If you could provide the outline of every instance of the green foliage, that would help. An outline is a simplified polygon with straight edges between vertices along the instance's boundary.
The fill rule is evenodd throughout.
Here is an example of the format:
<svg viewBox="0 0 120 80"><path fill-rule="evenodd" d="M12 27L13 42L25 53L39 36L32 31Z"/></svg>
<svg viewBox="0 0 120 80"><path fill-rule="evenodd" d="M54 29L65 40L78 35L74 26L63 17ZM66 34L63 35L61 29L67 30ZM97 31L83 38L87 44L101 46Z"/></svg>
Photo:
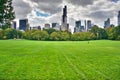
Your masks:
<svg viewBox="0 0 120 80"><path fill-rule="evenodd" d="M103 39L107 39L108 35L107 37L107 31L106 33L105 29L100 28L97 26L93 26L91 30L89 31L93 34L90 36L92 36L94 40Z"/></svg>
<svg viewBox="0 0 120 80"><path fill-rule="evenodd" d="M50 40L57 41L61 40L60 39L60 34L57 32L53 32L50 36Z"/></svg>
<svg viewBox="0 0 120 80"><path fill-rule="evenodd" d="M49 36L47 32L46 31L42 31L38 30L33 33L32 34L32 38L35 40L47 40Z"/></svg>
<svg viewBox="0 0 120 80"><path fill-rule="evenodd" d="M9 28L0 32L0 39L9 39L18 38L22 38L32 40L45 40L60 41L70 41L70 40L74 41L78 41L91 40L97 40L106 39L115 40L119 40L120 32L120 26L114 27L110 27L106 29L103 29L96 26L95 26L89 31L91 32L83 32L75 33L71 34L70 32L62 31L57 31L53 29L48 29L40 31L41 30L28 30L24 32L22 32L18 30L16 30Z"/></svg>
<svg viewBox="0 0 120 80"><path fill-rule="evenodd" d="M116 39L118 34L117 33L117 28L115 27L111 27L107 28L108 39L113 40L115 40Z"/></svg>
<svg viewBox="0 0 120 80"><path fill-rule="evenodd" d="M50 40L52 40L55 41L53 40L58 41L66 41L70 40L70 34L67 32L63 32L57 31L59 32L53 32L50 36Z"/></svg>
<svg viewBox="0 0 120 80"><path fill-rule="evenodd" d="M98 33L98 39L107 39L108 35L107 37L107 31L106 33L105 29L99 28Z"/></svg>
<svg viewBox="0 0 120 80"><path fill-rule="evenodd" d="M89 32L78 32L80 33L75 33L71 36L71 40L75 41L79 41L90 40L91 38L91 33Z"/></svg>
<svg viewBox="0 0 120 80"><path fill-rule="evenodd" d="M3 39L4 34L2 30L0 30L0 39Z"/></svg>
<svg viewBox="0 0 120 80"><path fill-rule="evenodd" d="M24 34L24 38L27 39L32 40L32 34L37 30L27 30Z"/></svg>
<svg viewBox="0 0 120 80"><path fill-rule="evenodd" d="M95 25L95 27L94 25L90 31L90 32L94 34L96 40L97 38L98 40L99 33L98 35L99 31L99 27Z"/></svg>
<svg viewBox="0 0 120 80"><path fill-rule="evenodd" d="M7 39L12 39L17 38L15 39L22 38L22 34L23 36L22 32L11 28L7 28L9 29L4 30L4 37L2 38Z"/></svg>
<svg viewBox="0 0 120 80"><path fill-rule="evenodd" d="M2 27L2 29L6 29L11 27L11 22L15 17L15 12L13 11L12 0L0 0L0 27Z"/></svg>
<svg viewBox="0 0 120 80"><path fill-rule="evenodd" d="M57 30L51 28L49 29L44 29L44 31L46 31L49 35Z"/></svg>
<svg viewBox="0 0 120 80"><path fill-rule="evenodd" d="M24 33L24 37L25 39L36 40L47 40L49 37L48 33L46 31L34 30L29 30Z"/></svg>
<svg viewBox="0 0 120 80"><path fill-rule="evenodd" d="M120 40L120 35L118 35L117 40Z"/></svg>
<svg viewBox="0 0 120 80"><path fill-rule="evenodd" d="M67 32L61 32L60 35L60 40L65 41L71 40L70 39L70 34Z"/></svg>

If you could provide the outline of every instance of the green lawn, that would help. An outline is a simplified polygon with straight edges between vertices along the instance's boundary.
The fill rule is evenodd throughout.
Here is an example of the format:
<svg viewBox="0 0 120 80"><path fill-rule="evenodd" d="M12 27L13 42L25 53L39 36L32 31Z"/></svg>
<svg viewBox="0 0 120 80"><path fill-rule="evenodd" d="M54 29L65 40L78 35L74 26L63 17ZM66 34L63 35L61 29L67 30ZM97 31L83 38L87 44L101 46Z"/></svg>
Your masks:
<svg viewBox="0 0 120 80"><path fill-rule="evenodd" d="M3 79L17 80L19 79L40 80L120 80L120 42L118 41L111 41L107 40L97 41L90 41L89 45L87 41L75 42L70 41L66 42L52 42L46 41L48 42L42 41L37 41L19 40L0 40L0 80Z"/></svg>

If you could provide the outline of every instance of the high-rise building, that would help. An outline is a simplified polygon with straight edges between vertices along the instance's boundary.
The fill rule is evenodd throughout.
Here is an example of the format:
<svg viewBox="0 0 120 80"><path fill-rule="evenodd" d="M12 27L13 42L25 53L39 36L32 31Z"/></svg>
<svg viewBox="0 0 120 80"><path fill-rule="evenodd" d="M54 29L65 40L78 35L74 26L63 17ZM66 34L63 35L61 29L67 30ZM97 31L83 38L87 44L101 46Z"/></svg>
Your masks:
<svg viewBox="0 0 120 80"><path fill-rule="evenodd" d="M120 25L120 12L119 10L118 17L118 25Z"/></svg>
<svg viewBox="0 0 120 80"><path fill-rule="evenodd" d="M84 29L85 33L87 30L87 21L85 20L84 24L85 22Z"/></svg>
<svg viewBox="0 0 120 80"><path fill-rule="evenodd" d="M108 18L104 23L104 28L106 28L110 27L110 18Z"/></svg>
<svg viewBox="0 0 120 80"><path fill-rule="evenodd" d="M50 29L50 24L45 24L44 29Z"/></svg>
<svg viewBox="0 0 120 80"><path fill-rule="evenodd" d="M80 19L79 21L74 22L77 24L74 25L78 28L80 28L81 24L81 23Z"/></svg>
<svg viewBox="0 0 120 80"><path fill-rule="evenodd" d="M80 32L81 30L80 31L81 25L81 21L79 20L80 21L76 21L75 24L74 32Z"/></svg>
<svg viewBox="0 0 120 80"><path fill-rule="evenodd" d="M88 32L91 28L92 27L91 20L88 20L87 23L87 30Z"/></svg>
<svg viewBox="0 0 120 80"><path fill-rule="evenodd" d="M17 29L17 25L16 21L12 21L12 27L13 29Z"/></svg>
<svg viewBox="0 0 120 80"><path fill-rule="evenodd" d="M38 26L38 30L41 30L41 26Z"/></svg>
<svg viewBox="0 0 120 80"><path fill-rule="evenodd" d="M60 26L59 23L52 23L52 28L56 30L60 30Z"/></svg>
<svg viewBox="0 0 120 80"><path fill-rule="evenodd" d="M52 28L55 28L57 24L58 23L52 23Z"/></svg>
<svg viewBox="0 0 120 80"><path fill-rule="evenodd" d="M64 31L68 31L67 22L67 7L66 5L63 9L62 21L61 26L61 30Z"/></svg>
<svg viewBox="0 0 120 80"><path fill-rule="evenodd" d="M30 27L30 30L41 30L41 26L33 26L35 27Z"/></svg>
<svg viewBox="0 0 120 80"><path fill-rule="evenodd" d="M25 31L29 29L28 19L22 19L20 20L19 21L19 30L21 30Z"/></svg>

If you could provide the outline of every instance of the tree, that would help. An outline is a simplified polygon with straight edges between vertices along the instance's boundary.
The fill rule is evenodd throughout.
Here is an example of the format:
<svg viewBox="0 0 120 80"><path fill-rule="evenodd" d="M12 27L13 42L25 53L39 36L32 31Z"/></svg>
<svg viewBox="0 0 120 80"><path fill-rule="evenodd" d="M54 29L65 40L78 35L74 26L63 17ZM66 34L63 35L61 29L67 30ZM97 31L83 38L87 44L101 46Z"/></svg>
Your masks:
<svg viewBox="0 0 120 80"><path fill-rule="evenodd" d="M107 39L107 31L106 33L105 29L99 28L98 33L98 39Z"/></svg>
<svg viewBox="0 0 120 80"><path fill-rule="evenodd" d="M11 25L11 21L15 18L15 12L13 11L12 0L0 0L0 25L2 28L3 29L10 28Z"/></svg>
<svg viewBox="0 0 120 80"><path fill-rule="evenodd" d="M120 35L120 25L118 26L117 27L117 34Z"/></svg>
<svg viewBox="0 0 120 80"><path fill-rule="evenodd" d="M4 18L6 7L7 0L0 0L0 27L2 28L4 22Z"/></svg>
<svg viewBox="0 0 120 80"><path fill-rule="evenodd" d="M95 25L94 25L90 31L92 33L95 35L95 39L99 39L98 38L99 34L98 36L99 28L99 27Z"/></svg>
<svg viewBox="0 0 120 80"><path fill-rule="evenodd" d="M92 33L91 37L92 35L93 39L107 39L107 31L106 33L105 29L100 28L97 26L93 26L95 27L91 27L93 28L89 31Z"/></svg>
<svg viewBox="0 0 120 80"><path fill-rule="evenodd" d="M108 35L108 39L113 40L117 39L118 34L117 29L117 27L108 27L110 28L106 28L108 29L106 30Z"/></svg>
<svg viewBox="0 0 120 80"><path fill-rule="evenodd" d="M91 38L91 33L89 32L78 32L80 33L76 33L72 34L71 39L71 40L75 41L79 41L90 40Z"/></svg>
<svg viewBox="0 0 120 80"><path fill-rule="evenodd" d="M4 31L4 37L8 39L12 39L17 38L17 31L15 29L9 28L5 30Z"/></svg>
<svg viewBox="0 0 120 80"><path fill-rule="evenodd" d="M50 40L57 41L59 41L61 36L58 32L53 32L50 36Z"/></svg>
<svg viewBox="0 0 120 80"><path fill-rule="evenodd" d="M52 28L49 29L44 29L44 31L47 31L49 35L57 30L54 29Z"/></svg>
<svg viewBox="0 0 120 80"><path fill-rule="evenodd" d="M23 32L22 31L16 30L17 32L16 38L19 39L23 38Z"/></svg>
<svg viewBox="0 0 120 80"><path fill-rule="evenodd" d="M32 39L37 40L47 40L49 37L48 33L46 31L42 31L39 30L35 31L32 35Z"/></svg>
<svg viewBox="0 0 120 80"><path fill-rule="evenodd" d="M28 30L23 33L23 38L31 40L33 39L33 33L38 30Z"/></svg>
<svg viewBox="0 0 120 80"><path fill-rule="evenodd" d="M4 35L2 30L0 30L0 39L3 39L3 35Z"/></svg>
<svg viewBox="0 0 120 80"><path fill-rule="evenodd" d="M70 36L68 32L60 32L60 40L65 41L66 41L70 40Z"/></svg>

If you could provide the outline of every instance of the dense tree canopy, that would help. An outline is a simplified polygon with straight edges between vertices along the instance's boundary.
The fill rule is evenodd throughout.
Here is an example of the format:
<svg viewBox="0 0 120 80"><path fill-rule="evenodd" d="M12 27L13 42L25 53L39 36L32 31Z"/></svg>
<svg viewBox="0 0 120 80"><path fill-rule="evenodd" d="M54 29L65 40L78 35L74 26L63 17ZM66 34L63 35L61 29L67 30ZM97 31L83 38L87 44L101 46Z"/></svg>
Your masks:
<svg viewBox="0 0 120 80"><path fill-rule="evenodd" d="M0 0L0 26L2 29L6 29L11 27L11 22L15 17L15 12L13 11L12 0Z"/></svg>
<svg viewBox="0 0 120 80"><path fill-rule="evenodd" d="M24 32L21 32L21 31L10 28L4 30L0 30L0 39L12 39L16 38L17 39L22 38L32 40L44 40L59 41L70 41L68 40L77 41L92 40L99 40L103 39L116 40L120 40L120 26L114 27L110 27L106 29L103 29L95 26L95 27L92 28L90 32L81 32L70 34L69 32L63 31L50 31L50 34L48 30L47 31L45 30L28 30Z"/></svg>

